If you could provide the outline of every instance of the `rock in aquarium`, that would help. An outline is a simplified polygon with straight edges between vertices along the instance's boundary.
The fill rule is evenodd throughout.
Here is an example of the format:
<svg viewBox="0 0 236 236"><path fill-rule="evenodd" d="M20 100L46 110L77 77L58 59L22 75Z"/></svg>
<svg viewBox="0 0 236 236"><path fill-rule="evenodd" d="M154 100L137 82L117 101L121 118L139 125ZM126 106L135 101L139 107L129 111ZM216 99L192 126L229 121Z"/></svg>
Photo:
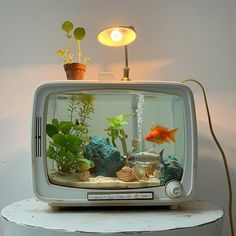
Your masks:
<svg viewBox="0 0 236 236"><path fill-rule="evenodd" d="M95 165L93 169L93 173L96 175L100 175L108 177L114 177L116 176L116 172L118 171L124 166L125 162L118 149L110 145L109 138L96 136L91 136L89 142L89 143L86 147L85 154L86 158L93 161Z"/></svg>
<svg viewBox="0 0 236 236"><path fill-rule="evenodd" d="M171 180L175 179L179 181L181 181L183 173L183 169L180 163L177 158L173 155L169 155L167 161L163 161L162 152L161 155L161 161L163 165L161 169L161 177L160 179L162 184L164 184Z"/></svg>

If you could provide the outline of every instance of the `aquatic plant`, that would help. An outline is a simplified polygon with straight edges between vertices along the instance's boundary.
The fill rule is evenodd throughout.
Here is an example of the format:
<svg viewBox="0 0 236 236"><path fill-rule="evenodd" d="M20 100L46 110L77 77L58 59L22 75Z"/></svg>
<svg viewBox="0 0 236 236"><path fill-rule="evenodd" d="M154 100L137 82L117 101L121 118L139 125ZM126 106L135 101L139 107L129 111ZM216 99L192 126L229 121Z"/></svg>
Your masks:
<svg viewBox="0 0 236 236"><path fill-rule="evenodd" d="M122 126L124 125L128 125L128 122L123 119L126 117L132 115L131 113L126 113L128 114L121 114L117 116L113 117L107 117L107 121L111 123L110 124L107 129L104 130L108 133L106 134L111 137L112 146L117 147L115 141L118 137L120 139L122 146L124 155L127 156L127 149L126 140L128 136L125 132Z"/></svg>
<svg viewBox="0 0 236 236"><path fill-rule="evenodd" d="M47 157L56 161L59 171L66 173L79 172L87 170L94 167L94 163L90 160L86 159L84 156L85 147L89 142L88 128L89 126L86 121L90 116L90 114L94 111L93 106L93 100L92 96L88 95L75 95L71 96L68 108L70 120L68 121L59 121L58 119L54 118L51 123L46 125L46 134L53 140L49 142L49 146L47 150ZM79 118L74 118L76 112Z"/></svg>
<svg viewBox="0 0 236 236"><path fill-rule="evenodd" d="M61 29L66 32L67 44L67 49L61 49L57 50L57 54L58 56L63 58L65 63L67 64L71 64L73 61L73 55L71 47L71 45L72 31L73 31L73 35L76 42L77 48L77 52L78 62L81 63L86 63L91 59L87 57L84 57L82 60L81 44L81 40L83 40L85 38L86 34L86 32L84 28L83 27L79 27L75 28L74 30L74 26L73 23L67 20L61 25Z"/></svg>
<svg viewBox="0 0 236 236"><path fill-rule="evenodd" d="M81 125L76 125L72 123L74 122L68 121L63 121L59 122L57 119L53 119L51 124L46 124L46 134L53 140L49 144L47 151L47 156L51 159L53 159L57 162L58 170L65 173L69 173L79 171L83 171L90 168L94 167L93 162L84 158L84 146L88 141L89 138L88 135L84 134L84 127Z"/></svg>
<svg viewBox="0 0 236 236"><path fill-rule="evenodd" d="M95 101L93 97L93 96L86 94L82 94L78 95L75 95L71 96L69 105L67 110L70 112L70 120L72 121L76 114L78 115L76 119L75 118L75 122L77 125L79 124L83 126L84 128L84 133L88 133L89 132L88 127L89 129L89 124L85 121L88 119L90 119L90 116L93 112L94 114L94 105Z"/></svg>

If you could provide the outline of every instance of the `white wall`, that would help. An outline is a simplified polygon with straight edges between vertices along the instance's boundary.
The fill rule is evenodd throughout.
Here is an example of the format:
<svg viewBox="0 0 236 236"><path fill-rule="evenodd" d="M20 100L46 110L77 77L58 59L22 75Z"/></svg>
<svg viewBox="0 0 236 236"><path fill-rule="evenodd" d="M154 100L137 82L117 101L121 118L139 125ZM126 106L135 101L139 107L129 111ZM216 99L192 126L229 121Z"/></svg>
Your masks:
<svg viewBox="0 0 236 236"><path fill-rule="evenodd" d="M60 29L60 25L66 18L87 28L87 40L83 42L84 53L92 58L87 75L87 79L96 79L99 71L112 71L119 79L123 66L123 50L119 48L111 48L100 45L97 41L96 36L101 29L115 24L135 26L138 34L135 42L129 46L131 74L132 79L180 81L190 76L203 82L206 88L215 132L225 151L230 169L235 195L236 171L236 142L235 108L236 102L236 55L235 51L236 33L236 0L122 0L118 1L114 0L40 0L0 0L0 155L0 209L14 201L32 197L30 140L32 101L33 94L37 85L48 80L65 80L65 76L62 66L62 61L56 56L55 51L65 45L64 33ZM198 178L196 198L210 201L227 210L227 189L224 169L220 155L209 133L206 114L201 93L197 86L189 83L195 94L198 120L199 142L199 161ZM226 218L223 235L228 235L228 223ZM234 212L236 210L234 201Z"/></svg>

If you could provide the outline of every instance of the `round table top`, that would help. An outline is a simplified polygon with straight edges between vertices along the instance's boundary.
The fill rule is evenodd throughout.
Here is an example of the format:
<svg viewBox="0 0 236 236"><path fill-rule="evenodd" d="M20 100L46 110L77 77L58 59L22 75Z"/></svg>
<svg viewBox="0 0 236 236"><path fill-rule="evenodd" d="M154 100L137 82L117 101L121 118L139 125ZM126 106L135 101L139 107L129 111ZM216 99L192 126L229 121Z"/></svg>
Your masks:
<svg viewBox="0 0 236 236"><path fill-rule="evenodd" d="M223 217L223 211L214 205L203 201L192 201L181 204L179 209L174 210L161 207L135 207L129 208L125 207L113 208L115 207L103 208L68 208L61 210L56 210L50 207L48 204L35 199L28 199L14 203L4 208L1 213L4 221L10 222L22 226L31 226L51 230L55 230L65 232L109 233L126 232L136 232L155 231L155 232L199 226L216 221Z"/></svg>

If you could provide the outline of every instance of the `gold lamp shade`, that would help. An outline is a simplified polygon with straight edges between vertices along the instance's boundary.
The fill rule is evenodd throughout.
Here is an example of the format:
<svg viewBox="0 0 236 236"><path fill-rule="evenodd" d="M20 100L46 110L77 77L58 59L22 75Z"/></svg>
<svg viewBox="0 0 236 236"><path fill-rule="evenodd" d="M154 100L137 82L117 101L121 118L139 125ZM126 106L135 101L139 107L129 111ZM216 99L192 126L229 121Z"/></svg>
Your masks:
<svg viewBox="0 0 236 236"><path fill-rule="evenodd" d="M134 29L134 27L130 26L131 27L121 26L117 26L113 27L105 29L98 34L98 41L102 44L108 46L116 47L128 45L136 39L136 33Z"/></svg>

